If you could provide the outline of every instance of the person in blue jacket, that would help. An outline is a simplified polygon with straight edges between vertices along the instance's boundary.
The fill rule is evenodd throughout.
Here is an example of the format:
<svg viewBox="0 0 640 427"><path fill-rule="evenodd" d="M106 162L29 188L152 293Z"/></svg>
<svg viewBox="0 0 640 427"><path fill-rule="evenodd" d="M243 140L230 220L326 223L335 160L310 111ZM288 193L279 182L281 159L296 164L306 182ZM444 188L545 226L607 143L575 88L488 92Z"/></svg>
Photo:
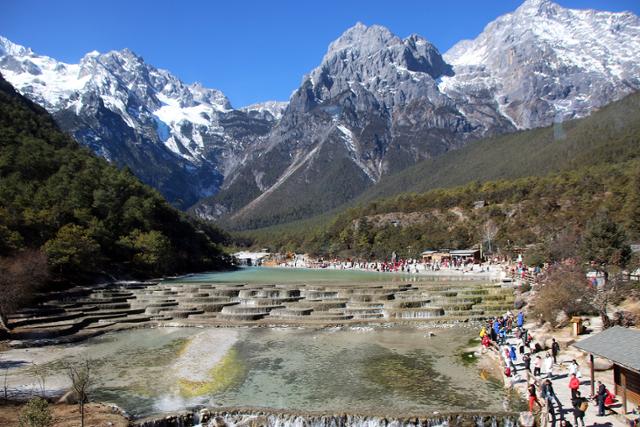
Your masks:
<svg viewBox="0 0 640 427"><path fill-rule="evenodd" d="M517 326L520 328L522 328L524 323L524 315L522 311L521 310L518 314L517 319Z"/></svg>

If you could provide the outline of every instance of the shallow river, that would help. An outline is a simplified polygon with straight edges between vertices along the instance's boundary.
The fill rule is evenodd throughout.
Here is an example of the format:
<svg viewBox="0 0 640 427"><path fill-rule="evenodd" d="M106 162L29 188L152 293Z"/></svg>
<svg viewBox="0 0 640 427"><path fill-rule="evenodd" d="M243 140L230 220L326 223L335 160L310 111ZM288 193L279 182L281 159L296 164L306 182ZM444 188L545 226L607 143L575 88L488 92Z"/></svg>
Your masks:
<svg viewBox="0 0 640 427"><path fill-rule="evenodd" d="M472 363L464 363L462 352L477 330L459 327L428 329L424 327L396 327L392 328L297 329L251 328L173 328L143 329L107 334L78 344L43 348L13 350L0 354L2 365L9 366L8 383L11 389L27 392L39 388L38 375L30 363L34 362L45 371L45 388L51 392L68 387L63 363L90 358L95 382L92 398L116 403L130 413L139 416L183 409L194 405L260 407L308 411L390 414L427 413L434 411L480 410L499 411L515 408L518 403L509 401L501 385L491 381ZM245 271L205 277L193 276L191 280L213 281L217 277L225 281L249 281ZM357 275L367 281L380 274L343 272L317 272L325 274ZM276 271L279 282L287 272ZM305 274L297 270L291 270L292 275ZM260 280L266 283L270 280L263 276Z"/></svg>

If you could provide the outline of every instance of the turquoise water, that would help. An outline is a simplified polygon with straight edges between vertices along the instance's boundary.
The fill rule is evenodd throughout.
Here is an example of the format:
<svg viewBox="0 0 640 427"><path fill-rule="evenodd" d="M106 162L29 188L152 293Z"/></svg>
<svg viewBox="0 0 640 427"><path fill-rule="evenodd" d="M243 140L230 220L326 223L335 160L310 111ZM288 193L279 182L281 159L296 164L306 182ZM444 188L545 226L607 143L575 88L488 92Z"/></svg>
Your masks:
<svg viewBox="0 0 640 427"><path fill-rule="evenodd" d="M276 283L305 283L328 282L341 283L364 282L400 282L446 280L451 278L440 276L417 275L405 273L386 273L351 270L316 269L280 268L254 267L247 267L231 272L219 272L195 274L168 281L171 282L189 283L218 282L263 283L267 284Z"/></svg>
<svg viewBox="0 0 640 427"><path fill-rule="evenodd" d="M47 386L50 392L64 392L69 386L64 363L90 359L95 383L90 398L117 404L135 417L182 410L201 405L212 407L259 407L301 411L367 413L389 415L428 414L434 411L499 411L515 408L502 386L488 380L474 364L463 363L461 355L477 332L474 328L455 327L430 329L423 327L355 327L326 329L300 328L174 328L140 329L108 334L75 344L3 352L3 360L16 362L9 372L10 389L28 393L34 389L33 361L47 370ZM433 280L433 277L354 271L271 268L247 268L234 272L199 274L172 280L178 282L314 283L333 284Z"/></svg>
<svg viewBox="0 0 640 427"><path fill-rule="evenodd" d="M435 336L428 336L426 330L406 327L314 330L277 328L229 329L168 328L135 330L109 334L89 340L81 345L56 346L45 349L30 349L33 357L44 351L49 360L40 364L48 370L47 385L66 389L64 363L91 358L95 383L90 398L117 404L134 416L146 416L204 405L211 407L257 407L304 411L366 413L388 415L428 414L434 411L501 411L515 408L502 387L484 379L476 366L463 363L460 354L470 338L476 335L476 330L460 328L436 329ZM222 372L206 369L195 390L183 386L183 377L193 370L180 370L179 366L187 355L184 349L194 342L200 343L201 351L191 352L189 363L194 369L211 359L218 345L229 345L222 360L218 354L214 366L223 366ZM14 386L16 381L31 381L28 367L12 369L9 382ZM27 353L7 353L21 359Z"/></svg>

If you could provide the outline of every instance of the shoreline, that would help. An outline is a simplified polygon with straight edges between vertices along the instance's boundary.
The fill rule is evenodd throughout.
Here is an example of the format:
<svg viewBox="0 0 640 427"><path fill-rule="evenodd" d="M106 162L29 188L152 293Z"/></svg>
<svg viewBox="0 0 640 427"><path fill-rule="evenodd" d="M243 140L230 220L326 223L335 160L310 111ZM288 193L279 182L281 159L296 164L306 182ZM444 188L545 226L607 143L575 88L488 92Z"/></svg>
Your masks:
<svg viewBox="0 0 640 427"><path fill-rule="evenodd" d="M482 271L467 270L458 268L433 270L424 269L419 271L379 271L374 269L358 267L340 267L336 266L318 267L312 267L304 265L294 265L278 264L274 265L268 264L264 264L255 268L279 269L288 270L317 271L335 271L346 272L350 271L377 274L424 277L445 278L452 277L457 279L466 277L499 281L504 277L504 267L500 266L496 269L489 269Z"/></svg>

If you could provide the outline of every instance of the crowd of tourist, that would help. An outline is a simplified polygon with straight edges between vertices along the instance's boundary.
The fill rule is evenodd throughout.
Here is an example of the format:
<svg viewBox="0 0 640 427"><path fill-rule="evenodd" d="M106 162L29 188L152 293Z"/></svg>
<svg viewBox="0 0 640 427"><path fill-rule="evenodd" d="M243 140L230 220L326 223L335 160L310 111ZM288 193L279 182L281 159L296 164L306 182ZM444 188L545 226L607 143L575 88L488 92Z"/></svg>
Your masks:
<svg viewBox="0 0 640 427"><path fill-rule="evenodd" d="M554 389L554 381L562 377L558 372L561 365L558 360L560 344L553 338L549 351L545 351L539 343L535 342L528 330L524 328L525 314L521 311L516 315L510 311L501 317L489 319L479 332L484 351L496 351L501 359L504 375L512 385L518 382L527 381L528 405L530 413L542 413L542 422L555 427L557 422L560 426L585 426L584 417L590 403L597 404L598 416L605 416L606 408L615 402L615 397L601 381L597 382L595 395L586 397L582 392L580 379L582 375L576 360L569 361L566 369L569 377L570 401L561 402ZM572 415L573 423L566 417L567 413Z"/></svg>
<svg viewBox="0 0 640 427"><path fill-rule="evenodd" d="M488 272L492 262L476 263L472 260L468 260L457 258L430 262L419 259L403 258L393 259L389 261L372 261L368 262L364 261L348 259L322 259L311 261L299 258L295 259L278 264L283 267L306 268L315 268L345 270L357 270L377 272L406 273L418 274L423 273L444 271L475 272Z"/></svg>

